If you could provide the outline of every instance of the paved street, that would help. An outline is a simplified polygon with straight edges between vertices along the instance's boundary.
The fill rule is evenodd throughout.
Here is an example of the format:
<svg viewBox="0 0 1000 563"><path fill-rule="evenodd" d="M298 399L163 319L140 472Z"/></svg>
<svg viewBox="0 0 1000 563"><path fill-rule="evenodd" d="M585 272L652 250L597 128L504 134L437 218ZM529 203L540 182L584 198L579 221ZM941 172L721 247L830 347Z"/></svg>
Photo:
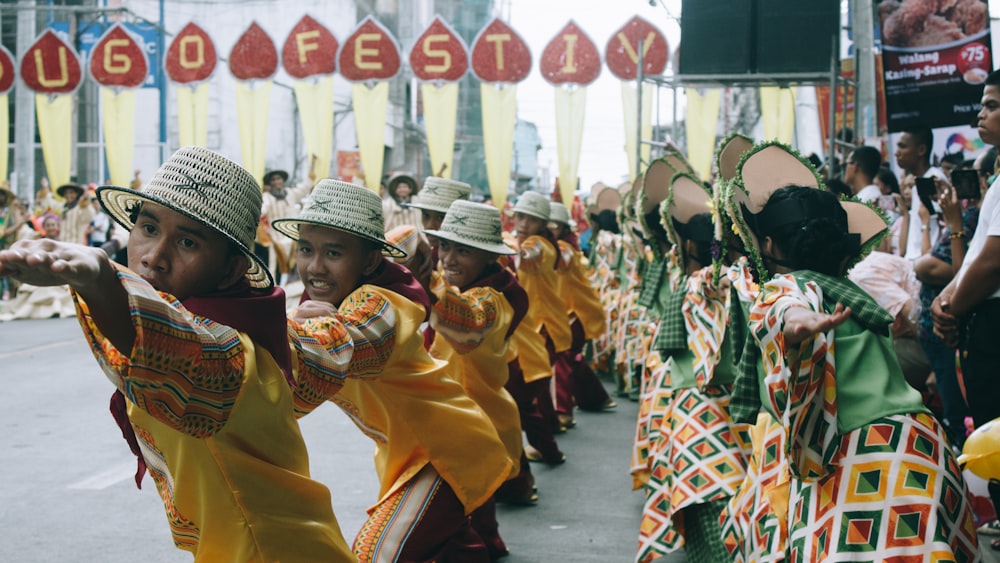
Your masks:
<svg viewBox="0 0 1000 563"><path fill-rule="evenodd" d="M5 390L0 397L0 556L4 562L72 561L117 563L135 561L137 556L149 563L192 561L190 556L172 547L160 500L149 477L137 491L131 478L136 464L107 410L112 389L87 350L74 319L0 323L0 372ZM512 552L507 563L537 563L559 561L627 563L633 560L643 494L631 491L627 467L637 405L624 399L615 413L578 413L578 427L558 439L569 460L567 464L553 468L533 464L542 501L536 507L499 507L500 529ZM310 450L313 475L331 488L336 513L346 537L351 539L365 519L365 508L376 498L377 484L371 461L372 445L337 408L330 405L306 417L301 423ZM680 552L660 561L676 563L686 561ZM985 549L987 562L1000 563L994 552Z"/></svg>

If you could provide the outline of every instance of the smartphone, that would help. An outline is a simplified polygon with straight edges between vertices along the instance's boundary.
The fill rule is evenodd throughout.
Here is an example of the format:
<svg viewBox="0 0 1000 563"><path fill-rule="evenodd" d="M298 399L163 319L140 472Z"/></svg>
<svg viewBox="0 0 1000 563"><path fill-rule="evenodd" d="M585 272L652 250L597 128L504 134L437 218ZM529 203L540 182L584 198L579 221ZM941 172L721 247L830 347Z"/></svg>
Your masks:
<svg viewBox="0 0 1000 563"><path fill-rule="evenodd" d="M951 176L952 183L956 191L958 199L970 199L977 200L981 197L978 171L970 169L957 169L952 171Z"/></svg>
<svg viewBox="0 0 1000 563"><path fill-rule="evenodd" d="M932 201L936 195L936 187L933 178L927 178L921 177L916 179L916 189L921 202L929 211L932 215L937 213Z"/></svg>

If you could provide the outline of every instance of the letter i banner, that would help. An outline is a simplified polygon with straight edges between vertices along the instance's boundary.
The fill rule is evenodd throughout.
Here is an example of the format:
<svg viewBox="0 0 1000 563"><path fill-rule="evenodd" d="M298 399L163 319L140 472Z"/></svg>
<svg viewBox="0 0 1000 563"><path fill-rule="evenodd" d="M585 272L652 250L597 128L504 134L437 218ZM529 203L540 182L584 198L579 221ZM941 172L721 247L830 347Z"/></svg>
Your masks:
<svg viewBox="0 0 1000 563"><path fill-rule="evenodd" d="M177 98L179 143L180 147L191 146L207 147L207 137L209 80L213 74L218 62L217 52L214 43L204 30L193 22L189 22L174 38L168 48L164 65L167 76L176 85Z"/></svg>
<svg viewBox="0 0 1000 563"><path fill-rule="evenodd" d="M8 93L13 87L16 75L14 56L5 48L0 45L0 180L7 180L9 171L8 151L9 145L9 116Z"/></svg>
<svg viewBox="0 0 1000 563"><path fill-rule="evenodd" d="M339 53L338 62L343 77L352 82L352 99L358 147L366 186L379 194L384 162L384 134L388 101L389 80L399 73L401 66L400 48L392 34L378 22L369 16L362 21L345 41Z"/></svg>
<svg viewBox="0 0 1000 563"><path fill-rule="evenodd" d="M632 81L638 81L639 44L642 43L643 66L643 75L658 75L664 73L669 55L666 39L658 29L642 18L635 16L611 36L605 50L605 59L610 72L622 81L622 94L627 156L629 164L628 177L635 179L637 170L636 155L637 129L641 134L643 140L652 140L652 98L654 90L651 84L645 82L632 87ZM644 144L641 148L641 160L648 163L650 156L650 145ZM643 88L641 114L637 112L639 87ZM641 124L637 119L641 115Z"/></svg>
<svg viewBox="0 0 1000 563"><path fill-rule="evenodd" d="M257 179L258 183L262 182L265 166L268 117L272 79L278 68L278 54L275 44L264 30L254 21L241 36L231 50L229 58L230 71L236 79L237 109L242 159L243 166Z"/></svg>
<svg viewBox="0 0 1000 563"><path fill-rule="evenodd" d="M469 64L468 48L459 35L440 17L436 17L415 42L409 54L409 62L415 76L422 81L421 92L429 155L433 175L448 178L452 178L452 172L459 86L458 81L466 74Z"/></svg>
<svg viewBox="0 0 1000 563"><path fill-rule="evenodd" d="M481 82L483 137L487 171L493 205L503 211L506 202L511 179L514 130L516 123L516 84L524 79L530 71L532 63L529 48L523 39L507 24L496 18L479 32L472 46L472 61L473 73Z"/></svg>
<svg viewBox="0 0 1000 563"><path fill-rule="evenodd" d="M545 47L541 57L540 67L543 78L554 86L559 187L562 201L568 208L572 208L577 184L579 160L582 143L586 102L586 86L594 82L600 74L602 63L600 54L594 42L571 19Z"/></svg>
<svg viewBox="0 0 1000 563"><path fill-rule="evenodd" d="M311 167L318 179L330 177L334 128L334 89L333 74L336 69L337 40L329 30L307 14L291 30L282 48L282 64L288 74L295 79L293 87L302 125L303 135Z"/></svg>
<svg viewBox="0 0 1000 563"><path fill-rule="evenodd" d="M20 63L20 73L25 86L36 94L35 102L39 133L41 141L47 176L52 186L60 186L70 182L72 136L67 134L72 125L73 94L82 81L82 65L74 48L60 39L52 30L45 30L26 52Z"/></svg>
<svg viewBox="0 0 1000 563"><path fill-rule="evenodd" d="M88 68L92 78L100 85L105 152L108 165L108 175L112 185L127 186L132 176L135 136L135 89L142 85L148 73L149 67L144 51L139 41L132 37L121 24L115 24L101 37L91 52Z"/></svg>

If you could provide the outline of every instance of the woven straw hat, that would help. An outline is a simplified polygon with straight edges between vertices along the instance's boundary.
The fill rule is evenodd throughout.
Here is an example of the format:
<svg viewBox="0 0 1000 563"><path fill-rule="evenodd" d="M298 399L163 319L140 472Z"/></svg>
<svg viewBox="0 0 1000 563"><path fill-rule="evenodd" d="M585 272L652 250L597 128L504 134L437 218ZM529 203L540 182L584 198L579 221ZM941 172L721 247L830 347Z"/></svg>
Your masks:
<svg viewBox="0 0 1000 563"><path fill-rule="evenodd" d="M280 219L271 223L274 229L294 240L298 240L300 226L304 224L320 226L345 232L381 245L383 254L394 258L407 256L404 251L385 240L382 201L376 193L364 187L336 180L323 179L314 188L306 205L295 218Z"/></svg>
<svg viewBox="0 0 1000 563"><path fill-rule="evenodd" d="M69 183L58 187L56 190L56 194L61 197L65 197L65 192L69 190L73 190L77 192L78 196L82 196L86 190L82 185L75 183Z"/></svg>
<svg viewBox="0 0 1000 563"><path fill-rule="evenodd" d="M664 156L652 162L642 177L642 184L636 195L634 204L636 219L647 239L652 239L654 232L651 226L647 223L646 215L659 208L661 203L668 197L671 187L671 182L676 174L685 173L694 176L694 172L691 166L680 152L670 151Z"/></svg>
<svg viewBox="0 0 1000 563"><path fill-rule="evenodd" d="M551 211L549 220L554 223L558 223L572 227L576 223L571 219L569 209L563 204L558 202L554 202L550 204L551 206Z"/></svg>
<svg viewBox="0 0 1000 563"><path fill-rule="evenodd" d="M726 211L734 223L752 262L762 280L770 279L771 274L763 265L760 242L748 223L763 211L772 194L782 187L796 185L821 189L821 181L814 167L789 147L773 141L759 144L744 154L738 167L738 175L730 184L727 192ZM848 216L848 232L859 235L860 253L848 264L848 269L869 253L887 230L887 220L872 207L855 201L841 201L841 206Z"/></svg>
<svg viewBox="0 0 1000 563"><path fill-rule="evenodd" d="M407 206L415 208L439 212L443 214L447 212L452 202L459 200L467 200L471 192L471 186L466 183L449 179L431 176L425 179L423 186L417 195L413 196L410 202Z"/></svg>
<svg viewBox="0 0 1000 563"><path fill-rule="evenodd" d="M216 153L200 147L185 147L174 153L139 190L114 186L99 187L96 194L102 206L114 220L129 231L135 226L130 216L137 205L146 202L154 203L181 214L219 233L238 246L251 262L246 276L253 287L266 288L273 286L273 281L265 264L251 252L261 214L262 194L255 178L240 165Z"/></svg>
<svg viewBox="0 0 1000 563"><path fill-rule="evenodd" d="M542 219L546 221L550 220L551 210L551 201L541 194L536 192L529 191L522 194L518 199L510 214L521 213Z"/></svg>
<svg viewBox="0 0 1000 563"><path fill-rule="evenodd" d="M454 201L445 216L440 229L426 231L427 235L497 254L509 255L517 252L505 243L503 237L502 222L499 210L492 206L461 200Z"/></svg>

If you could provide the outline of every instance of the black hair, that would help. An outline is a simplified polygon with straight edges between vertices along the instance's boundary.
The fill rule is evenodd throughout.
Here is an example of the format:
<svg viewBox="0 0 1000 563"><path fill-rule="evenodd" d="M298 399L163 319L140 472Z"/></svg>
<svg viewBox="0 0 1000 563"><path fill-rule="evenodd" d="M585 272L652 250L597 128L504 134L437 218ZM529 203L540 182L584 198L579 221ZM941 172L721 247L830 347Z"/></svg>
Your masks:
<svg viewBox="0 0 1000 563"><path fill-rule="evenodd" d="M961 165L961 164L964 159L964 155L962 151L954 153L946 153L942 156L941 161L942 163L946 162L955 165L956 167Z"/></svg>
<svg viewBox="0 0 1000 563"><path fill-rule="evenodd" d="M894 172L888 168L880 168L880 169L876 177L889 188L891 193L900 193L900 190L898 180Z"/></svg>
<svg viewBox="0 0 1000 563"><path fill-rule="evenodd" d="M594 222L601 231L608 231L617 235L620 231L616 215L614 210L604 209L594 216Z"/></svg>
<svg viewBox="0 0 1000 563"><path fill-rule="evenodd" d="M996 146L991 146L986 152L981 164L980 171L980 175L987 177L992 176L996 170L998 152Z"/></svg>
<svg viewBox="0 0 1000 563"><path fill-rule="evenodd" d="M652 237L656 241L666 243L668 239L666 230L662 224L658 206L643 216Z"/></svg>
<svg viewBox="0 0 1000 563"><path fill-rule="evenodd" d="M828 191L837 195L838 196L845 196L849 197L853 195L851 187L842 180L837 178L833 178L825 181L825 186Z"/></svg>
<svg viewBox="0 0 1000 563"><path fill-rule="evenodd" d="M926 127L915 127L915 128L904 130L903 133L911 136L916 146L924 145L927 149L925 154L925 158L929 163L933 144L933 133L931 129Z"/></svg>
<svg viewBox="0 0 1000 563"><path fill-rule="evenodd" d="M682 241L690 241L694 243L696 250L694 255L690 257L697 261L703 267L712 264L712 244L714 236L714 226L711 213L700 213L691 217L687 224L682 224L673 219L673 225Z"/></svg>
<svg viewBox="0 0 1000 563"><path fill-rule="evenodd" d="M989 73L984 83L984 86L1000 86L1000 70L995 70Z"/></svg>
<svg viewBox="0 0 1000 563"><path fill-rule="evenodd" d="M869 178L874 178L878 171L882 161L882 156L879 150L870 146L861 146L854 149L850 154L849 161L853 161L864 175Z"/></svg>
<svg viewBox="0 0 1000 563"><path fill-rule="evenodd" d="M793 270L806 269L832 276L842 276L849 258L855 257L859 252L859 237L849 233L847 215L836 196L830 192L802 186L787 186L774 192L763 209L757 216L755 231L761 243L769 235L782 254L783 260L769 259Z"/></svg>

